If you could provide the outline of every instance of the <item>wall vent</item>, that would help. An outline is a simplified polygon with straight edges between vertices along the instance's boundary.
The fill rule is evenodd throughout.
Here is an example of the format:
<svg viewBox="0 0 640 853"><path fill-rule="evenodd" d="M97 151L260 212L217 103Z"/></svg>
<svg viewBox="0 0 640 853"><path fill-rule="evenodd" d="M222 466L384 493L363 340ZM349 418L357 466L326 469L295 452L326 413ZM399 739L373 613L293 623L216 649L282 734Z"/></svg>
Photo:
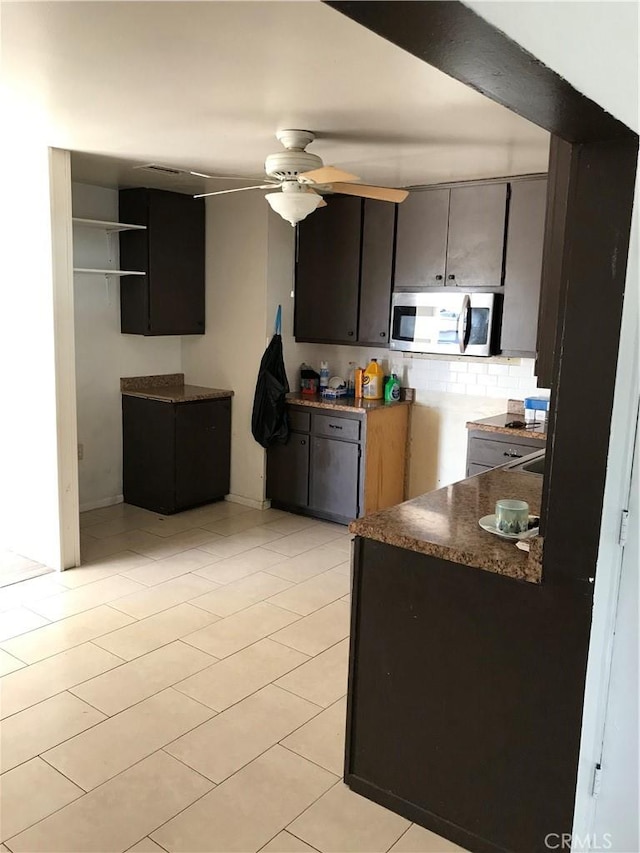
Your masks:
<svg viewBox="0 0 640 853"><path fill-rule="evenodd" d="M188 171L153 163L143 165L134 167L137 170L143 170L156 172L160 172L164 174L173 175L189 174Z"/></svg>

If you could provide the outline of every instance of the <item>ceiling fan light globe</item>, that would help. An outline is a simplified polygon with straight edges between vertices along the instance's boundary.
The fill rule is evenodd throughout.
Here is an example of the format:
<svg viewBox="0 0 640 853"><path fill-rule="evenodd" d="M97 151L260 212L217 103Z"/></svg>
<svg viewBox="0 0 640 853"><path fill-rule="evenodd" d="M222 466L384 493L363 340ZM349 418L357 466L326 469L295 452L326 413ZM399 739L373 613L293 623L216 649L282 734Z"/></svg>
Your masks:
<svg viewBox="0 0 640 853"><path fill-rule="evenodd" d="M264 195L272 209L293 226L314 211L322 201L322 197L314 193L298 192L275 192Z"/></svg>

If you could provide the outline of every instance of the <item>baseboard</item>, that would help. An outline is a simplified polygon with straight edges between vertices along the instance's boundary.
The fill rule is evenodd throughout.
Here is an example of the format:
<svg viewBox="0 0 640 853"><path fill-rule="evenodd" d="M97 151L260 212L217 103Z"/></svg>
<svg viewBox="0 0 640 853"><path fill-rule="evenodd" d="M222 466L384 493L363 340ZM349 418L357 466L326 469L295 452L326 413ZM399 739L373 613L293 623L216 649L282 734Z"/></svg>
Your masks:
<svg viewBox="0 0 640 853"><path fill-rule="evenodd" d="M261 501L255 500L238 495L230 494L225 496L225 500L230 502L235 503L259 510L265 510L271 508L271 502L269 499Z"/></svg>
<svg viewBox="0 0 640 853"><path fill-rule="evenodd" d="M118 504L123 502L123 495L117 495L96 501L88 502L80 504L80 512L83 512L95 509L103 508Z"/></svg>

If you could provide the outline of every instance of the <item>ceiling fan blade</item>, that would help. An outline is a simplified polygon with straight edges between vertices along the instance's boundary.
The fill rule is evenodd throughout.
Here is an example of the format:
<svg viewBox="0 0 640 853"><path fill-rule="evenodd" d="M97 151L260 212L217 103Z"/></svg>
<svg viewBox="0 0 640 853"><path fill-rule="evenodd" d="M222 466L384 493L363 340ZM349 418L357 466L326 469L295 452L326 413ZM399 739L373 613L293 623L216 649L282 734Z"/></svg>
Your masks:
<svg viewBox="0 0 640 853"><path fill-rule="evenodd" d="M243 176L232 174L208 174L190 170L188 174L197 177L214 180L241 180L245 181L250 180L264 180L271 183L280 183L277 181L271 181L268 177L252 176Z"/></svg>
<svg viewBox="0 0 640 853"><path fill-rule="evenodd" d="M407 190L358 184L345 183L341 182L332 182L332 190L339 193L361 197L391 202L399 203L405 200L409 193Z"/></svg>
<svg viewBox="0 0 640 853"><path fill-rule="evenodd" d="M332 183L336 181L355 181L359 180L358 176L349 173L332 166L323 166L323 167L302 173L298 177L305 181L311 181L316 184L323 184Z"/></svg>
<svg viewBox="0 0 640 853"><path fill-rule="evenodd" d="M265 184L254 186L237 188L194 195L193 198L202 198L206 197L240 192L254 190L274 189L278 185L274 184Z"/></svg>

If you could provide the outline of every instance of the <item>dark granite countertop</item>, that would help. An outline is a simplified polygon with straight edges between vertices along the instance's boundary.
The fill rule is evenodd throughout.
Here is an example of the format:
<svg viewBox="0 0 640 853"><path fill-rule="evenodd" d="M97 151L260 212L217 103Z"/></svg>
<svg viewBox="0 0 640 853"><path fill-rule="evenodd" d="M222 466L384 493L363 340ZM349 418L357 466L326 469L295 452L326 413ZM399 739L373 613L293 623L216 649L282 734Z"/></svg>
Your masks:
<svg viewBox="0 0 640 853"><path fill-rule="evenodd" d="M499 468L483 473L357 520L348 526L352 533L402 548L533 583L541 583L542 537L529 538L530 552L524 552L516 547L515 541L506 540L479 528L479 518L494 513L496 500L506 498L527 500L532 514L538 515L540 511L543 477Z"/></svg>
<svg viewBox="0 0 640 853"><path fill-rule="evenodd" d="M362 413L383 408L388 408L401 405L410 405L410 401L406 400L402 401L388 403L383 400L369 400L362 398L342 397L333 399L329 398L325 398L319 395L304 395L300 392L287 393L287 402L291 404L341 411Z"/></svg>
<svg viewBox="0 0 640 853"><path fill-rule="evenodd" d="M514 421L524 421L524 416L520 413L508 412L504 414L467 422L465 426L469 429L500 433L514 437L527 438L534 438L546 441L547 437L546 428L546 420L537 426L532 428L514 428L506 427L505 424Z"/></svg>
<svg viewBox="0 0 640 853"><path fill-rule="evenodd" d="M121 378L120 382L122 395L175 403L188 402L200 400L228 398L233 396L234 391L184 384L184 374L165 374L159 375Z"/></svg>

